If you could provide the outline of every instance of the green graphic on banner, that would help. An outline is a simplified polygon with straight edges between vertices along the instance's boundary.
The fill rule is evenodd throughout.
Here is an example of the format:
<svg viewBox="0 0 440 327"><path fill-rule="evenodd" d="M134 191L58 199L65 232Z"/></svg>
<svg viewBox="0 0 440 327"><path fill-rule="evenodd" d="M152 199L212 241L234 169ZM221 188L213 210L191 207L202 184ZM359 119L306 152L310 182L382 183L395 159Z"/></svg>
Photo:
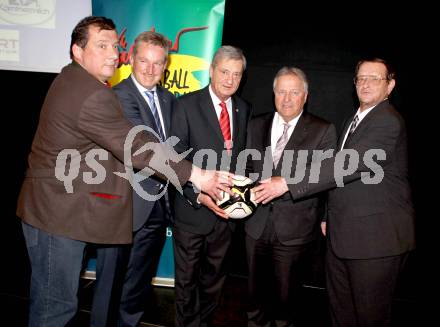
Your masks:
<svg viewBox="0 0 440 327"><path fill-rule="evenodd" d="M136 36L143 31L153 30L166 36L170 41L171 46L168 64L161 82L164 87L177 96L185 94L202 88L209 83L209 65L216 50L221 46L223 25L225 0L132 0L128 1L114 0L92 0L92 7L93 15L110 17L115 23L119 34L120 50L120 62L116 73L110 81L110 85L115 85L130 75L131 71L129 59ZM155 284L170 286L174 285L174 267L171 229L167 228L166 241L160 260Z"/></svg>
<svg viewBox="0 0 440 327"><path fill-rule="evenodd" d="M225 0L134 0L130 1L110 0L93 0L92 5L93 14L105 16L113 19L117 26L121 48L120 59L120 66L110 82L113 86L125 78L132 72L129 63L129 58L134 40L141 31L153 30L163 34L170 40L171 47L168 65L161 83L166 88L177 96L197 90L207 85L209 81L209 64L215 51L221 44Z"/></svg>

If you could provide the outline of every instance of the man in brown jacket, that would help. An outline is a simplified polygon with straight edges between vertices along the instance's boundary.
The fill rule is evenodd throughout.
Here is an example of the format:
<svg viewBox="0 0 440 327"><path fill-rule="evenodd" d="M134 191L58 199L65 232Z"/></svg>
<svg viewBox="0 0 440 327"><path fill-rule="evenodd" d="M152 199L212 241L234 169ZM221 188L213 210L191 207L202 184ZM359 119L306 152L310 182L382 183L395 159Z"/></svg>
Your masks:
<svg viewBox="0 0 440 327"><path fill-rule="evenodd" d="M154 173L160 178L169 180L178 188L189 180L199 189L216 198L220 190L227 190L230 174L214 172L205 172L184 160L173 160L173 151L163 145L150 133L140 133L134 138L131 152L123 147L126 138L133 126L123 117L120 105L115 94L105 83L114 73L118 63L118 36L113 21L104 17L86 17L78 23L72 33L70 52L73 63L66 66L51 85L42 108L39 123L28 161L28 168L18 201L17 215L22 218L24 234L32 268L29 326L65 326L77 312L77 293L84 252L86 244L123 244L132 242L132 193L129 182L131 165L138 169L147 168L150 174ZM106 325L106 313L98 312L96 318L92 311L92 325ZM106 311L106 302L99 309ZM142 152L144 145L150 149ZM133 155L138 150L143 153Z"/></svg>

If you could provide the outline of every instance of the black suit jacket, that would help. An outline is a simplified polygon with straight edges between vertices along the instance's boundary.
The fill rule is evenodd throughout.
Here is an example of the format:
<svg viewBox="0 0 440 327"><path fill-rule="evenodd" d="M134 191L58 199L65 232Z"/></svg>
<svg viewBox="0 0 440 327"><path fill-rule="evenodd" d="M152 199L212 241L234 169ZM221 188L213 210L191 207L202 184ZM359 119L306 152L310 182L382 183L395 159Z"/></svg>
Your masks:
<svg viewBox="0 0 440 327"><path fill-rule="evenodd" d="M260 239L270 215L273 222L275 231L280 242L286 245L292 245L303 244L311 241L316 237L317 225L323 216L323 198L316 196L294 201L289 191L282 196L265 205L259 205L254 215L247 219L245 226L246 234L255 239ZM298 150L309 150L308 162L312 157L312 150L322 150L333 149L336 145L337 139L335 127L330 123L311 114L303 112L284 150L294 150L293 162L290 174L292 178L295 173ZM266 148L271 146L271 130L274 112L254 119L249 124L247 143L247 149L257 149L262 155L260 160L250 160L248 166L249 172L257 173L261 176L263 169ZM276 169L272 169L272 176L280 176L284 153Z"/></svg>
<svg viewBox="0 0 440 327"><path fill-rule="evenodd" d="M131 76L118 84L113 88L122 104L124 116L134 125L144 125L153 129L158 133L154 119L148 104L140 93L133 81ZM133 231L139 230L146 222L153 208L155 202L146 200L133 191ZM157 86L156 91L159 100L160 108L164 122L166 136L170 137L170 132L171 116L175 100L174 96L164 88ZM160 180L153 176L140 182L143 189L150 195L155 195L159 193L163 184Z"/></svg>
<svg viewBox="0 0 440 327"><path fill-rule="evenodd" d="M171 133L181 139L175 148L180 153L192 148L192 151L188 154L187 159L200 166L198 159L194 160L196 154L209 153L214 160L212 165L207 164L207 160L203 162L202 168L228 170L234 172L238 154L245 148L247 123L250 117L250 108L243 100L236 96L232 97L233 108L232 112L233 128L232 134L233 144L232 154L228 156L224 147L224 142L215 110L209 91L209 85L205 88L178 98L172 117ZM192 185L187 184L184 188L184 195L177 194L175 200L175 223L177 227L193 233L208 234L212 229L218 217L210 210L196 202L198 194L194 192ZM221 162L222 157L229 160Z"/></svg>
<svg viewBox="0 0 440 327"><path fill-rule="evenodd" d="M372 109L360 123L345 144L344 149L351 149L356 151L360 158L358 167L354 173L344 178L345 187L337 187L334 175L335 157L322 163L320 180L318 184L303 183L296 185L290 185L291 191L295 198L300 198L322 190L331 189L328 196L328 211L327 234L334 253L341 258L356 259L365 259L399 255L415 248L414 215L407 175L408 171L407 144L407 138L405 125L401 116L386 99ZM383 149L386 155L386 160L378 160L374 157L374 161L381 167L384 173L382 181L376 184L366 184L361 179L361 174L371 176L372 172L371 165L366 163L363 159L366 152L372 149ZM339 147L351 122L350 118L344 129L339 141Z"/></svg>

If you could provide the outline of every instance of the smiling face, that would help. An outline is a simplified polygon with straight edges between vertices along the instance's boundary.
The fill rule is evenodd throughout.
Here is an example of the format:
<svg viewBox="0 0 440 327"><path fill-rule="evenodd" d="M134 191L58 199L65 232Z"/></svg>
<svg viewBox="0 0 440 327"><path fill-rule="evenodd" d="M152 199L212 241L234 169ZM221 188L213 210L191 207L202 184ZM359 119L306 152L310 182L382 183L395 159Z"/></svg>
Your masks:
<svg viewBox="0 0 440 327"><path fill-rule="evenodd" d="M383 63L375 62L364 62L360 66L356 76L356 91L359 99L361 111L374 106L386 99L392 91L395 85L395 79L387 80L387 68Z"/></svg>
<svg viewBox="0 0 440 327"><path fill-rule="evenodd" d="M285 122L289 122L296 117L302 112L304 105L307 100L307 96L308 94L305 90L304 86L304 82L297 76L293 74L288 74L286 75L282 75L277 78L274 84L275 104L276 109L278 113L283 119Z"/></svg>
<svg viewBox="0 0 440 327"><path fill-rule="evenodd" d="M88 41L85 47L83 48L75 44L72 46L72 50L75 61L79 63L83 68L100 81L104 83L113 76L118 64L119 53L118 52L118 37L115 30L103 30L91 24L88 29Z"/></svg>
<svg viewBox="0 0 440 327"><path fill-rule="evenodd" d="M219 59L215 66L211 65L210 69L211 87L213 91L220 100L225 101L234 94L237 90L239 86L243 72L243 64L242 60L228 59Z"/></svg>
<svg viewBox="0 0 440 327"><path fill-rule="evenodd" d="M151 90L156 84L158 84L166 67L166 61L167 57L165 49L163 47L144 42L140 42L137 48L137 52L130 59L133 74L137 81L144 87Z"/></svg>

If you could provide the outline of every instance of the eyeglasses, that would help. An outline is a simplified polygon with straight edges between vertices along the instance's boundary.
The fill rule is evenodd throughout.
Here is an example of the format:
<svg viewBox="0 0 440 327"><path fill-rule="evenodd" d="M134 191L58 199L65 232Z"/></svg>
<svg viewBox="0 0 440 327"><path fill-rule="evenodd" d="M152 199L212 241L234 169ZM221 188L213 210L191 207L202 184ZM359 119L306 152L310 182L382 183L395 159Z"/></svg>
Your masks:
<svg viewBox="0 0 440 327"><path fill-rule="evenodd" d="M383 80L387 80L387 78L384 78L376 76L355 76L353 80L355 85L362 85L368 82L369 83L372 85L379 85L379 83Z"/></svg>

